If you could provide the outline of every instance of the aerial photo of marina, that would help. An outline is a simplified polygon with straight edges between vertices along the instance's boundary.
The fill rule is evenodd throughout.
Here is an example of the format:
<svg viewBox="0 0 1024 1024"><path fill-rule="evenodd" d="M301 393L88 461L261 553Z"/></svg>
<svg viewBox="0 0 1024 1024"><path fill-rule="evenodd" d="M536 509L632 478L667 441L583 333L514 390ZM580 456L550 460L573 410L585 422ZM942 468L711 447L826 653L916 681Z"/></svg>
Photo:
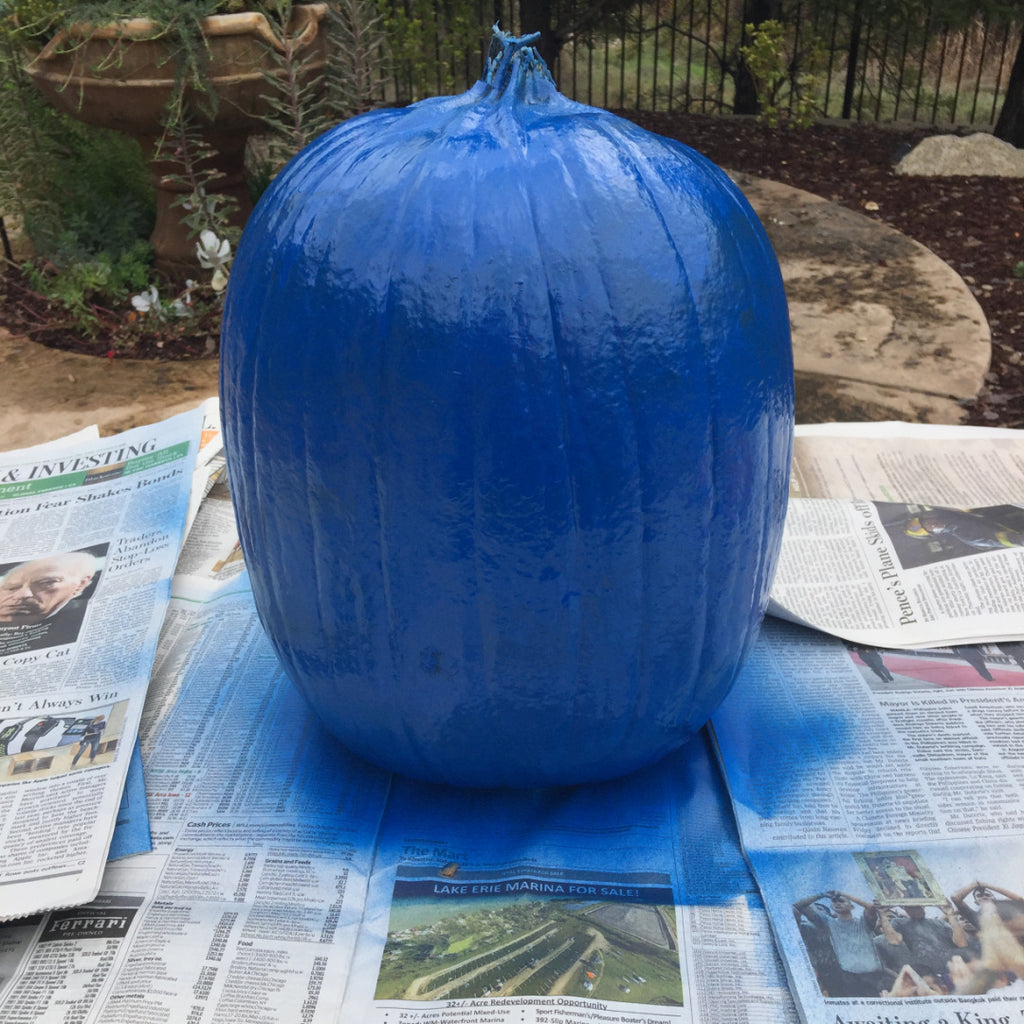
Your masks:
<svg viewBox="0 0 1024 1024"><path fill-rule="evenodd" d="M376 999L444 1000L515 996L562 995L664 1005L681 1005L683 1000L674 907L641 903L506 896L495 898L442 901L427 899L395 899L375 995Z"/></svg>

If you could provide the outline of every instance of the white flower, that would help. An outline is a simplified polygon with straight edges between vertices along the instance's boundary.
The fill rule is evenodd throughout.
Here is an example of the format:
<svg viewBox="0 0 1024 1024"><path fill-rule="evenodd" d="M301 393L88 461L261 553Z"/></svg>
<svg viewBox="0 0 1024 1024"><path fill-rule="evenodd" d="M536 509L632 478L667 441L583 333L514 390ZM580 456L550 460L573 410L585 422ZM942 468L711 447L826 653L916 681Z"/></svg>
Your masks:
<svg viewBox="0 0 1024 1024"><path fill-rule="evenodd" d="M197 243L197 255L201 265L207 269L214 269L222 265L230 259L230 243L226 238L220 239L213 230L206 229L201 232L200 239Z"/></svg>
<svg viewBox="0 0 1024 1024"><path fill-rule="evenodd" d="M132 306L140 313L144 315L151 312L160 312L160 301L158 292L155 285L151 285L148 290L136 295L132 296L131 301Z"/></svg>
<svg viewBox="0 0 1024 1024"><path fill-rule="evenodd" d="M211 230L207 229L201 232L199 241L196 246L198 260L202 267L213 271L211 286L215 291L221 291L227 284L227 267L231 259L231 249L229 241L225 238L220 238Z"/></svg>

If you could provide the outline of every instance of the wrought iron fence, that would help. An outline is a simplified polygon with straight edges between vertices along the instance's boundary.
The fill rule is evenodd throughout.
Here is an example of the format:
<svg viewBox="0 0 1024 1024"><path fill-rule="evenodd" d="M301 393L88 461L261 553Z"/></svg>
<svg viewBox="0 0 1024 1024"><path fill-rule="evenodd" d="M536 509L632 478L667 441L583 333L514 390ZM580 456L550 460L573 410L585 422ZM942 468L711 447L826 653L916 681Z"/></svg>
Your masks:
<svg viewBox="0 0 1024 1024"><path fill-rule="evenodd" d="M945 24L926 8L916 19L901 19L861 0L788 0L784 7L779 79L772 84L772 100L784 113L809 94L817 116L874 121L904 121L983 126L995 123L1021 36L1020 22L989 19L979 13L960 25ZM716 114L746 111L736 89L744 73L743 48L752 41L743 14L744 0L639 0L587 25L578 15L592 8L588 0L564 0L557 8L557 31L566 35L552 69L562 92L584 102L613 109L637 109ZM382 99L401 102L466 89L480 74L489 41L489 26L496 21L509 31L522 31L517 0L390 0L385 26L392 54L392 73L381 83Z"/></svg>

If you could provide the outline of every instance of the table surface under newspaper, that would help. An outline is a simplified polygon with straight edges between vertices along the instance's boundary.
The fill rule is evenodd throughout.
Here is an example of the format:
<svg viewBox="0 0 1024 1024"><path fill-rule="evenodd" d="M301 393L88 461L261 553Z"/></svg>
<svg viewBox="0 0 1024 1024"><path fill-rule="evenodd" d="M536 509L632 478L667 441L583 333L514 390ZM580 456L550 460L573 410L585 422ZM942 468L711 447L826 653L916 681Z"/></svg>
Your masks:
<svg viewBox="0 0 1024 1024"><path fill-rule="evenodd" d="M1024 777L1016 692L1024 677L1010 642L972 647L871 648L788 622L769 620L750 663L710 729L662 764L617 782L564 790L487 793L428 786L389 776L349 756L321 729L281 670L257 621L223 481L199 504L178 563L138 730L153 848L109 861L96 897L83 906L43 911L0 924L0 1019L6 1024L155 1024L478 1022L533 1024L775 1021L971 1024L1022 1019L1024 971L1013 914L1024 882Z"/></svg>

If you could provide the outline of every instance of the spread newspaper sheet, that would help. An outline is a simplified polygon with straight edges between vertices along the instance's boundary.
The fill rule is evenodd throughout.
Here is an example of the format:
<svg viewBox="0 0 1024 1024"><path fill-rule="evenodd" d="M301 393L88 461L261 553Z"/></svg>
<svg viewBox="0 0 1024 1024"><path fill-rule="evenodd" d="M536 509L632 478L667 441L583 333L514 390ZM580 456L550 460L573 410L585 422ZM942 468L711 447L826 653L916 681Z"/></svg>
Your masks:
<svg viewBox="0 0 1024 1024"><path fill-rule="evenodd" d="M771 613L854 641L887 647L912 649L1024 639L1024 505L1024 435L1016 430L879 423L797 427L792 482L782 553L772 593Z"/></svg>
<svg viewBox="0 0 1024 1024"><path fill-rule="evenodd" d="M102 439L89 430L61 442L0 455L0 920L86 901L97 893L119 811L126 824L133 816L121 802L183 530L202 423L201 409L164 422Z"/></svg>
<svg viewBox="0 0 1024 1024"><path fill-rule="evenodd" d="M740 852L719 777L702 734L684 750L651 769L612 783L572 788L498 793L456 791L395 779L385 815L355 960L338 1020L385 1024L392 1021L521 1024L673 1024L677 1022L762 1021L795 1022L795 1013L766 926L763 910Z"/></svg>
<svg viewBox="0 0 1024 1024"><path fill-rule="evenodd" d="M1024 1016L1024 773L1020 740L1024 732L1024 648L1019 641L966 645L963 633L997 638L1020 635L1011 625L1024 599L1015 537L985 530L1011 521L1019 506L1024 449L1018 432L872 423L797 429L794 488L810 498L794 498L790 507L821 503L827 510L797 516L798 529L831 521L837 528L816 533L849 550L843 560L885 578L878 548L893 550L913 621L874 631L834 628L844 640L788 622L769 619L736 686L713 718L713 730L731 794L742 843L759 883L800 1012L806 1024L1009 1024ZM929 510L994 508L999 514L917 539L905 516L927 525ZM802 583L779 588L790 609L809 594L810 572ZM957 603L970 611L923 621L922 609ZM835 591L828 614L852 616L858 605ZM863 540L869 518L881 529L877 540ZM887 588L865 583L865 605ZM1007 574L998 596L981 585ZM887 640L886 648L866 645L864 636ZM929 554L907 555L919 539ZM901 633L920 645L892 643Z"/></svg>
<svg viewBox="0 0 1024 1024"><path fill-rule="evenodd" d="M148 823L152 849L110 859L97 892L12 913L0 929L0 1019L6 1024L178 1024L364 1024L670 1024L762 1024L1010 1024L1023 1014L1024 774L1017 749L1024 722L1014 695L1024 671L1012 642L878 647L769 619L746 669L707 732L658 766L599 786L519 792L462 792L392 777L348 755L322 728L283 673L256 616L220 457L206 454L178 505L192 525L181 551L137 727L146 792L101 820ZM930 438L889 425L852 457L834 436L798 438L798 488L833 473L871 480L874 450L940 440L919 456L941 463L943 445L976 437ZM58 777L80 775L92 744L78 739L64 758L81 757ZM855 479L858 503L887 496ZM62 839L69 849L81 839L75 826ZM1000 466L1015 461L995 445Z"/></svg>
<svg viewBox="0 0 1024 1024"><path fill-rule="evenodd" d="M1006 1024L1024 1017L1024 767L1020 739L1024 735L1023 670L990 657L991 678L982 678L970 661L947 652L887 652L867 658L863 648L790 623L768 620L737 685L712 720L744 848L757 878L803 1020L810 1024Z"/></svg>

